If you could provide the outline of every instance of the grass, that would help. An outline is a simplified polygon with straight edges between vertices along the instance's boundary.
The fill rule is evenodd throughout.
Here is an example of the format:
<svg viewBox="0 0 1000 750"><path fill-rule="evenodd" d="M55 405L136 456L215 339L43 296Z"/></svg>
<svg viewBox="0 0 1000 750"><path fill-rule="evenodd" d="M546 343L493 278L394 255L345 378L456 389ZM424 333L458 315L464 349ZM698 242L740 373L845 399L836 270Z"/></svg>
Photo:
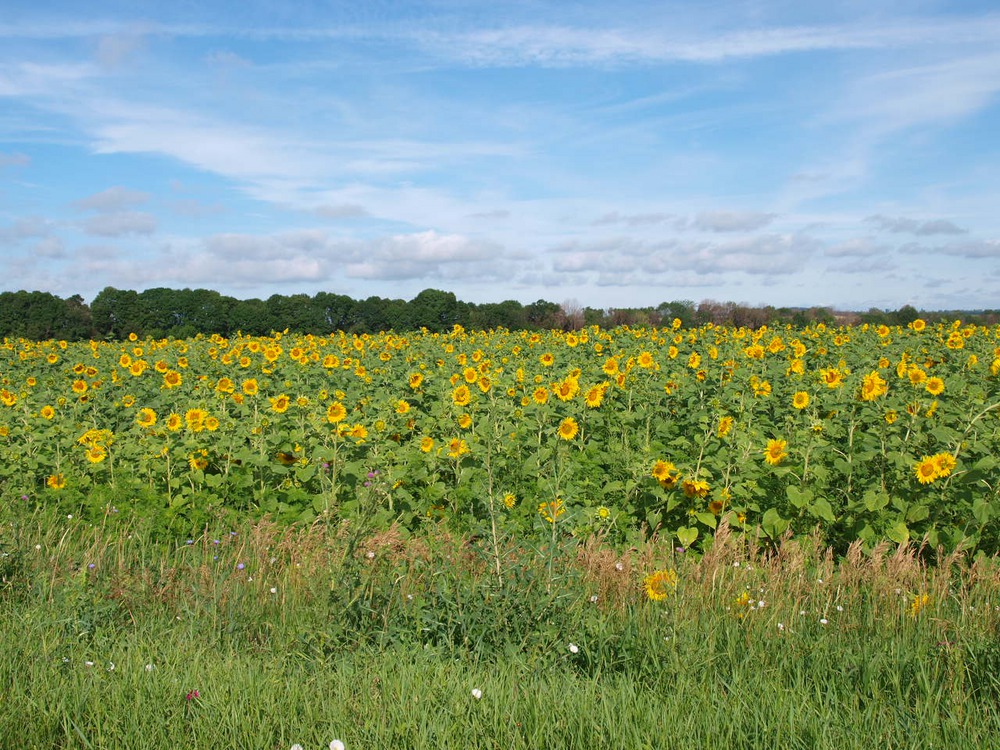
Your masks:
<svg viewBox="0 0 1000 750"><path fill-rule="evenodd" d="M266 523L214 530L174 545L155 538L140 521L110 517L99 527L40 513L28 518L8 518L0 535L2 546L0 616L0 747L171 748L181 747L324 748L338 738L349 748L553 748L602 747L972 748L991 745L1000 728L1000 568L994 560L946 557L929 566L921 549L882 547L866 554L857 546L837 561L812 540L788 540L770 552L724 528L700 558L655 541L621 550L596 539L503 540L499 546L432 527L418 536L336 527L287 528ZM677 591L662 602L646 601L642 576L669 567L678 571Z"/></svg>

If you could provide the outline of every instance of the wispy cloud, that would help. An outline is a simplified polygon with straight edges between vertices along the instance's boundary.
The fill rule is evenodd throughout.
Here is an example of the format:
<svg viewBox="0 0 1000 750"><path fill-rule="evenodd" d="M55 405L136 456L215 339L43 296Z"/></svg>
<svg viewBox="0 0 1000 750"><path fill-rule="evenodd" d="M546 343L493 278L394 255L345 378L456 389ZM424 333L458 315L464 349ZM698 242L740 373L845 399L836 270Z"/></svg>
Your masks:
<svg viewBox="0 0 1000 750"><path fill-rule="evenodd" d="M908 233L921 236L938 235L942 234L947 235L963 234L968 231L947 220L939 219L921 221L904 217L890 217L879 214L867 217L865 221L874 225L881 230L896 233Z"/></svg>

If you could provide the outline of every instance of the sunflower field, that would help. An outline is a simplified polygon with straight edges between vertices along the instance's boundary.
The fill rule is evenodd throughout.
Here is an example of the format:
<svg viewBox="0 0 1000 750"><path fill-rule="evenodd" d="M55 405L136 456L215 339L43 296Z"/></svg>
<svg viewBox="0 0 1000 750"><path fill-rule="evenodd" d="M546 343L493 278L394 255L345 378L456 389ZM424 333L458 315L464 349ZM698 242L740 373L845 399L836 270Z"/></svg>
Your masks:
<svg viewBox="0 0 1000 750"><path fill-rule="evenodd" d="M294 522L357 520L414 531L424 524L448 524L465 534L499 526L511 533L597 534L624 542L657 533L688 549L704 544L720 525L776 543L784 536L817 533L837 551L859 540L868 548L885 540L992 554L1000 551L997 513L1000 506L1000 328L915 321L906 327L702 328L589 328L573 332L455 331L316 336L208 337L77 343L5 339L0 354L0 489L7 506L50 507L95 518L115 512L149 513L172 533L198 529L220 514Z"/></svg>

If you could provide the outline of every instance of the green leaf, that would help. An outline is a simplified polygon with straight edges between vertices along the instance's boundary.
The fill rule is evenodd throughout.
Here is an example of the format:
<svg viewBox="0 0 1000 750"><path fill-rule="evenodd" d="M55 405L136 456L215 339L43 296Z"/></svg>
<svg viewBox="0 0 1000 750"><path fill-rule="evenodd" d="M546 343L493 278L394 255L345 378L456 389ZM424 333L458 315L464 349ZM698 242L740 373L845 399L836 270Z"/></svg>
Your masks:
<svg viewBox="0 0 1000 750"><path fill-rule="evenodd" d="M927 506L923 504L915 504L910 506L906 513L906 520L911 523L916 523L929 517L929 510Z"/></svg>
<svg viewBox="0 0 1000 750"><path fill-rule="evenodd" d="M813 495L812 491L808 488L801 489L791 485L786 488L786 495L794 508L801 509L807 506L812 499Z"/></svg>
<svg viewBox="0 0 1000 750"><path fill-rule="evenodd" d="M700 522L713 529L717 528L717 520L714 514L707 512L700 512L696 513L696 517Z"/></svg>
<svg viewBox="0 0 1000 750"><path fill-rule="evenodd" d="M690 548L694 543L698 537L699 533L697 528L681 527L676 530L675 533L682 547L686 548Z"/></svg>
<svg viewBox="0 0 1000 750"><path fill-rule="evenodd" d="M982 496L977 496L973 502L972 512L975 519L981 526L985 526L991 519L993 515L991 503Z"/></svg>
<svg viewBox="0 0 1000 750"><path fill-rule="evenodd" d="M836 523L836 518L832 506L826 498L817 498L812 504L809 511L815 516L831 523Z"/></svg>
<svg viewBox="0 0 1000 750"><path fill-rule="evenodd" d="M910 538L910 532L905 522L901 521L889 527L886 531L886 536L892 541L898 544L907 544Z"/></svg>
<svg viewBox="0 0 1000 750"><path fill-rule="evenodd" d="M762 518L761 525L766 534L772 539L776 539L782 535L789 527L790 521L781 517L780 513L775 508L770 508L764 514Z"/></svg>
<svg viewBox="0 0 1000 750"><path fill-rule="evenodd" d="M868 489L864 495L864 502L866 509L870 512L876 512L886 507L890 501L888 494L883 491Z"/></svg>

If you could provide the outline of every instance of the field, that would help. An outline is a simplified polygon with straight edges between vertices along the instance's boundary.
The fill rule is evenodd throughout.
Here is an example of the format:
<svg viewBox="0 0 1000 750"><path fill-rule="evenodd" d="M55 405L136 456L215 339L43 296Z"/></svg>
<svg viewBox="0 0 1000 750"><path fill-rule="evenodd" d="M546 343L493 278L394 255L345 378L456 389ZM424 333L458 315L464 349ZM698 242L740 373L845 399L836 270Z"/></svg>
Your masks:
<svg viewBox="0 0 1000 750"><path fill-rule="evenodd" d="M492 747L667 746L665 732L696 745L819 747L972 747L988 745L1000 727L998 530L1000 329L916 321L908 327L586 329L574 332L476 332L171 339L75 344L8 340L0 351L1 619L6 637L0 651L0 744L63 747L325 747L336 738L350 747Z"/></svg>

